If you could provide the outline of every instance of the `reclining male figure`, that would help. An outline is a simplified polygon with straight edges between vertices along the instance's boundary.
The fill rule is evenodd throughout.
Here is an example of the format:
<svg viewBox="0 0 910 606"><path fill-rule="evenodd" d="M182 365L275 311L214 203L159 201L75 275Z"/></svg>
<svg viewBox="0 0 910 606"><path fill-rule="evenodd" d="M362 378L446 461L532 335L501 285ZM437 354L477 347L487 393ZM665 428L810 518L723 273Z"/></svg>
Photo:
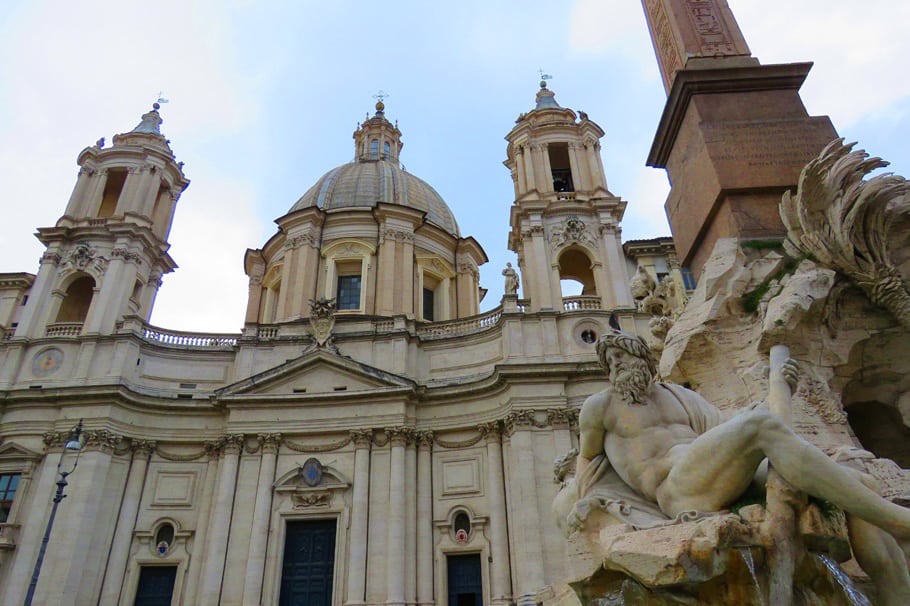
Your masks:
<svg viewBox="0 0 910 606"><path fill-rule="evenodd" d="M580 449L575 477L580 477L593 458L603 454L621 479L636 492L656 503L670 518L689 510L708 512L725 509L738 500L754 481L764 481L767 460L792 487L829 502L846 511L851 544L856 559L880 589L884 605L910 604L910 577L903 552L897 541L910 542L910 510L881 498L870 486L876 485L872 478L836 463L819 449L795 434L778 416L759 406L728 417L693 391L655 381L656 363L643 339L616 330L602 337L597 344L598 359L609 374L609 387L585 400L580 415ZM795 383L795 371L787 379Z"/></svg>

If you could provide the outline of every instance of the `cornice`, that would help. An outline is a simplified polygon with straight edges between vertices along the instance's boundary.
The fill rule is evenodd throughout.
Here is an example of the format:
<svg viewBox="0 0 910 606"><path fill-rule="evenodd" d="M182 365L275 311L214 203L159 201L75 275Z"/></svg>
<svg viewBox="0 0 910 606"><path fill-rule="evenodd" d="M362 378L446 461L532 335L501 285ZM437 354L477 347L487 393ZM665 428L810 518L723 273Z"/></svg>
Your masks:
<svg viewBox="0 0 910 606"><path fill-rule="evenodd" d="M801 87L813 64L809 62L797 63L733 67L718 69L680 69L676 74L648 156L646 165L657 168L665 168L692 98L699 94L738 93L773 90L797 90Z"/></svg>

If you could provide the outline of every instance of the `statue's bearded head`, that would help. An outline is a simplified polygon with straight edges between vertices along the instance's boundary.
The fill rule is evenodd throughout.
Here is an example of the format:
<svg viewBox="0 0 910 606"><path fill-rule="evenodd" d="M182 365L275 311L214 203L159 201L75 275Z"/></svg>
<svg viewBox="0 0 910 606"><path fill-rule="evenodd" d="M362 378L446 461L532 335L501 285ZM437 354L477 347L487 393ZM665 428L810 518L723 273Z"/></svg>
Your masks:
<svg viewBox="0 0 910 606"><path fill-rule="evenodd" d="M656 377L656 362L648 346L640 337L614 330L599 339L596 349L600 363L609 374L613 391L624 397L629 404L644 404L644 397Z"/></svg>

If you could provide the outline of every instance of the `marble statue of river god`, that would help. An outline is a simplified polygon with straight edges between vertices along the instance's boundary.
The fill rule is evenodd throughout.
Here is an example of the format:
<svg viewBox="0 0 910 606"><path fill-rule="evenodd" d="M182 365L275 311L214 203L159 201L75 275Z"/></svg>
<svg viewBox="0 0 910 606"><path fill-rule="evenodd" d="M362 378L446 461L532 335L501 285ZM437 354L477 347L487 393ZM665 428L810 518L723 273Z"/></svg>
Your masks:
<svg viewBox="0 0 910 606"><path fill-rule="evenodd" d="M566 488L574 503L566 521L570 529L582 526L593 505L634 528L646 528L667 517L679 520L695 519L703 513L725 510L756 484L765 484L769 461L775 472L796 489L836 505L846 513L850 542L856 559L877 586L884 605L910 604L910 579L902 546L910 545L910 510L885 500L874 491L874 479L837 463L816 447L795 434L782 420L759 403L730 417L687 387L655 381L657 363L643 339L614 329L596 343L599 361L609 375L609 387L585 400L579 417L580 443L575 478ZM786 363L783 374L792 389L797 377L795 363Z"/></svg>

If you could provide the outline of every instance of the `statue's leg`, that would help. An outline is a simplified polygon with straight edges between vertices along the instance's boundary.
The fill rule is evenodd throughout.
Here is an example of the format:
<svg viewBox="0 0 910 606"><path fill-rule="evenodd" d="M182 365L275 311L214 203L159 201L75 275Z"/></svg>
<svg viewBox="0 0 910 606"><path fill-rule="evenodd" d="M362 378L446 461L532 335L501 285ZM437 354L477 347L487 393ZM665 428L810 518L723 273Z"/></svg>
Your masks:
<svg viewBox="0 0 910 606"><path fill-rule="evenodd" d="M855 559L872 580L877 589L880 603L884 606L900 606L910 604L910 575L904 553L897 541L893 537L877 527L851 514L847 514L846 518L851 545ZM879 488L877 481L871 476L850 467L846 467L856 479L872 490L878 492Z"/></svg>
<svg viewBox="0 0 910 606"><path fill-rule="evenodd" d="M826 500L901 539L910 539L910 511L882 498L853 475L852 471L840 466L819 449L795 434L775 415L763 410L756 410L738 415L703 434L686 447L670 454L674 458L672 470L657 492L659 504L664 511L673 515L687 509L717 510L735 501L747 487L762 458L766 456L776 471L796 489Z"/></svg>
<svg viewBox="0 0 910 606"><path fill-rule="evenodd" d="M903 552L895 539L883 530L855 516L847 514L847 522L851 545L855 558L864 571L869 575L878 591L880 602L883 606L905 606L910 603L910 575Z"/></svg>

